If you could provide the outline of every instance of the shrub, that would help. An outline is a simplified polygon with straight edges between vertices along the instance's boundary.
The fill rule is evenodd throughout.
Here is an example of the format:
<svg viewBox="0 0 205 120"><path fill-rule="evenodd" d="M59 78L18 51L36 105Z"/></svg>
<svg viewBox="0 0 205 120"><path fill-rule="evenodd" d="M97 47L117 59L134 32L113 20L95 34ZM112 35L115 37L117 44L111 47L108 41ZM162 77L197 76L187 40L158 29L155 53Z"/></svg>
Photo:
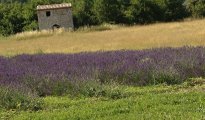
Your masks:
<svg viewBox="0 0 205 120"><path fill-rule="evenodd" d="M111 83L102 84L100 81L92 80L87 82L83 82L77 85L79 85L79 93L77 94L82 95L88 97L106 97L112 99L118 99L123 98L128 96L128 94L127 94L122 90L124 90L122 85L121 87L119 84L115 83L109 84Z"/></svg>
<svg viewBox="0 0 205 120"><path fill-rule="evenodd" d="M153 80L149 83L152 85L153 84L157 85L155 84L162 84L164 83L168 85L178 84L183 83L183 80L178 73L175 72L177 71L156 71L156 74L155 72L152 79L150 80Z"/></svg>
<svg viewBox="0 0 205 120"><path fill-rule="evenodd" d="M205 79L201 78L191 78L193 79L188 79L190 80L186 82L187 85L192 86L201 86L205 84Z"/></svg>
<svg viewBox="0 0 205 120"><path fill-rule="evenodd" d="M12 109L30 110L32 110L36 111L42 108L42 101L34 96L32 95L28 95L28 93L24 93L19 91L16 90L18 89L15 89L7 87L0 87L0 106L1 108Z"/></svg>
<svg viewBox="0 0 205 120"><path fill-rule="evenodd" d="M131 3L131 4L125 12L125 15L128 22L132 24L134 23L135 24L139 24L137 23L143 24L150 23L158 21L160 21L161 17L161 13L160 8L155 2L148 0L132 0Z"/></svg>
<svg viewBox="0 0 205 120"><path fill-rule="evenodd" d="M186 0L184 4L185 5L187 9L191 14L194 18L200 18L205 16L205 1L203 0Z"/></svg>
<svg viewBox="0 0 205 120"><path fill-rule="evenodd" d="M161 17L162 17L164 21L174 21L182 19L188 17L189 15L187 11L185 6L183 5L185 0L158 0L158 1L156 0L158 4L161 8L161 11L163 11L163 13Z"/></svg>
<svg viewBox="0 0 205 120"><path fill-rule="evenodd" d="M24 84L33 92L31 93L35 93L39 96L42 97L51 95L56 96L61 96L69 94L74 94L75 90L75 84L70 82L69 80L65 78L61 78L61 80L55 80L51 77L47 76L42 77L36 76L25 76L23 82L24 80L23 84Z"/></svg>

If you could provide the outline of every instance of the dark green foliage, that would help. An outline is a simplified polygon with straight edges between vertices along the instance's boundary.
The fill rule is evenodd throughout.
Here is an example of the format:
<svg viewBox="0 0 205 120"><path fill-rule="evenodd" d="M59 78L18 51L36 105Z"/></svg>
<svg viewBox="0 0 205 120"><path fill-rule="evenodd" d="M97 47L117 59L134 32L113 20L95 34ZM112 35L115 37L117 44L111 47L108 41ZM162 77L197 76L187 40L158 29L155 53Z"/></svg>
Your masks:
<svg viewBox="0 0 205 120"><path fill-rule="evenodd" d="M123 18L122 9L123 11L122 6L125 4L122 4L122 1L116 0L96 0L94 6L94 8L93 9L96 15L96 16L100 22L115 23L121 23Z"/></svg>
<svg viewBox="0 0 205 120"><path fill-rule="evenodd" d="M186 0L186 2L184 4L189 12L190 12L192 16L196 18L200 18L205 16L205 1L203 0Z"/></svg>
<svg viewBox="0 0 205 120"><path fill-rule="evenodd" d="M2 5L0 4L0 33L3 35L7 35L16 33L21 32L22 32L22 30L24 26L24 21L25 21L22 13L21 13L23 9L22 10L22 5L17 3L13 3L15 4L2 4Z"/></svg>
<svg viewBox="0 0 205 120"><path fill-rule="evenodd" d="M141 23L139 24L151 23L155 21L160 21L161 17L160 8L157 4L152 1L148 0L131 0L130 6L128 8L125 12L125 17L126 15L127 21L131 24L136 24Z"/></svg>
<svg viewBox="0 0 205 120"><path fill-rule="evenodd" d="M188 17L188 15L189 15L187 10L185 6L184 5L185 0L155 0L156 4L160 7L160 12L161 20L166 21L173 21L182 19L186 17Z"/></svg>
<svg viewBox="0 0 205 120"><path fill-rule="evenodd" d="M74 26L77 27L84 26L95 25L99 24L99 22L94 14L93 10L92 9L94 2L93 0L77 0L79 1L74 1L72 2L73 6L73 10Z"/></svg>
<svg viewBox="0 0 205 120"><path fill-rule="evenodd" d="M184 0L165 0L165 8L164 12L165 10L165 15L164 17L165 21L170 21L182 19L188 16L188 14L184 6L183 7Z"/></svg>
<svg viewBox="0 0 205 120"><path fill-rule="evenodd" d="M68 2L72 3L73 7L73 12L74 24L77 29L81 26L87 26L98 25L103 23L120 24L127 24L131 25L136 24L147 24L157 22L162 22L180 20L190 16L197 17L203 17L205 14L205 4L204 0L144 0L29 0L31 1L25 0L14 0L6 1L0 1L0 34L5 36L16 33L29 30L38 30L37 17L36 6L38 5L59 3Z"/></svg>

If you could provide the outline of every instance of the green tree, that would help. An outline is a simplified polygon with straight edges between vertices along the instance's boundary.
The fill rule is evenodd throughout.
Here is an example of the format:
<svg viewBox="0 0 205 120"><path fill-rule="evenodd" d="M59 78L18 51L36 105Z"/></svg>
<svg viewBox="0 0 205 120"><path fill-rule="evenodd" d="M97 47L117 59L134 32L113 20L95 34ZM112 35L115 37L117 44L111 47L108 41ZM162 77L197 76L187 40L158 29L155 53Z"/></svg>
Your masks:
<svg viewBox="0 0 205 120"><path fill-rule="evenodd" d="M151 23L157 21L159 21L161 17L161 12L159 6L155 3L149 0L132 0L131 3L131 4L127 11L126 10L126 14L127 20L131 23L138 24L142 24Z"/></svg>
<svg viewBox="0 0 205 120"><path fill-rule="evenodd" d="M205 16L205 1L203 0L187 0L184 2L184 6L185 5L187 9L191 14L194 18L201 18Z"/></svg>
<svg viewBox="0 0 205 120"><path fill-rule="evenodd" d="M184 0L165 0L164 2L165 4L164 13L165 11L164 16L165 21L172 21L182 19L188 16L188 11L187 13L186 9L183 4L184 2Z"/></svg>
<svg viewBox="0 0 205 120"><path fill-rule="evenodd" d="M1 6L0 13L1 13L0 16L1 16L0 23L0 33L4 35L8 35L13 34L20 32L22 32L22 30L24 26L24 18L22 13L23 9L22 10L22 5L18 3L14 3L10 4L4 4Z"/></svg>
<svg viewBox="0 0 205 120"><path fill-rule="evenodd" d="M93 10L99 22L100 20L101 24L102 22L113 23L123 23L125 22L125 18L124 11L125 11L127 7L125 6L129 5L129 0L126 1L122 0L95 0Z"/></svg>
<svg viewBox="0 0 205 120"><path fill-rule="evenodd" d="M99 22L94 14L94 12L92 10L94 4L94 0L79 0L77 1L73 1L73 11L74 23L75 27L83 26L88 25L88 26L91 25L95 25L99 24Z"/></svg>

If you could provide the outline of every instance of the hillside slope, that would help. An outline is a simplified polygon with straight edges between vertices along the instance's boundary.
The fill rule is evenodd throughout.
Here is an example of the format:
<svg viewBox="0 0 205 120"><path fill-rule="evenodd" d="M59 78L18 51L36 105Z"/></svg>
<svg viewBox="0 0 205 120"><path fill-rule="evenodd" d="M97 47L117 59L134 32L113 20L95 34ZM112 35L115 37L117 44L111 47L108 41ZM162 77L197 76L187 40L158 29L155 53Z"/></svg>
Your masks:
<svg viewBox="0 0 205 120"><path fill-rule="evenodd" d="M2 38L6 40L0 40L0 55L4 55L7 56L25 53L33 54L34 53L73 53L85 51L113 50L126 49L141 49L161 47L169 47L192 46L205 46L205 20L196 20L194 21L179 22L167 23L162 23L150 25L143 26L125 27L119 27L119 28L106 31L97 32L64 32L56 34L51 34L51 33L39 35L35 35L19 36L15 36L7 38Z"/></svg>

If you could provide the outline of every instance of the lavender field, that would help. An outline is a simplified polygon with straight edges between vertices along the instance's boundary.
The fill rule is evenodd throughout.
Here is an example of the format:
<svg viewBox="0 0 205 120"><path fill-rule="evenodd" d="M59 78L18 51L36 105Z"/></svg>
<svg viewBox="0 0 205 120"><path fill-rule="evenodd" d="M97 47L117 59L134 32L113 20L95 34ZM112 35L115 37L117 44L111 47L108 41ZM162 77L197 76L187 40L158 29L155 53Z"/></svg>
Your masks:
<svg viewBox="0 0 205 120"><path fill-rule="evenodd" d="M51 94L52 84L55 83L67 83L65 82L73 83L93 80L98 81L102 83L116 82L122 84L142 86L145 85L152 85L164 83L169 84L176 84L181 83L190 78L205 77L205 47L184 47L182 48L166 48L156 49L137 51L128 51L126 50L107 52L79 53L80 54L49 54L27 55L19 55L14 57L8 58L4 57L0 57L0 84L4 86L9 86L16 87L20 86L20 88L25 87L25 89L31 89L31 86L38 86L44 84L46 90L44 94Z"/></svg>

